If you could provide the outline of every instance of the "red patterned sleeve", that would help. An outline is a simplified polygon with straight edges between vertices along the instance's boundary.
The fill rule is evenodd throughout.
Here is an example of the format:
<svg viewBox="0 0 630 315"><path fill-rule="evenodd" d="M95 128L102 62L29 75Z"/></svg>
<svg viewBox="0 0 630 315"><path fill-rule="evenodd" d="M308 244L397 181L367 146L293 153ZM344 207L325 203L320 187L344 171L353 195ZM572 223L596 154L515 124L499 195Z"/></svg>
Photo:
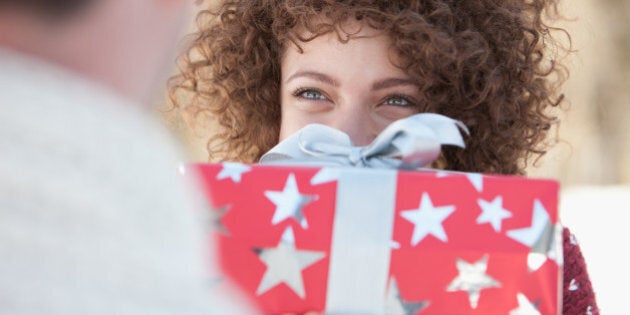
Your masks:
<svg viewBox="0 0 630 315"><path fill-rule="evenodd" d="M585 261L583 257L579 246L573 234L565 227L563 233L564 268L563 281L563 315L598 315L599 311L588 273Z"/></svg>

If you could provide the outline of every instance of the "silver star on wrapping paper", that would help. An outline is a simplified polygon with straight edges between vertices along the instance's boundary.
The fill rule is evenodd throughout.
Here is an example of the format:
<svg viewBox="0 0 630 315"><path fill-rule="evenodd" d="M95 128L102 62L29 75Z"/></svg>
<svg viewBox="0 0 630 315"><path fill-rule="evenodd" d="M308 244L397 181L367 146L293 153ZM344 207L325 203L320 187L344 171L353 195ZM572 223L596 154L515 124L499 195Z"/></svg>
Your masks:
<svg viewBox="0 0 630 315"><path fill-rule="evenodd" d="M511 217L512 213L508 210L503 207L503 200L501 196L497 196L493 201L489 202L482 199L478 199L478 204L482 210L482 212L476 220L477 224L490 223L495 231L496 232L500 232L501 228L502 220Z"/></svg>
<svg viewBox="0 0 630 315"><path fill-rule="evenodd" d="M553 230L554 235L547 253L547 257L551 260L555 261L559 266L563 265L564 261L562 244L563 240L562 239L563 227L561 223L557 222L554 227Z"/></svg>
<svg viewBox="0 0 630 315"><path fill-rule="evenodd" d="M477 307L481 290L496 287L500 287L501 285L498 281L486 274L488 258L489 257L485 256L473 264L471 264L459 258L456 261L456 266L460 274L450 283L446 289L447 292L464 291L468 292L470 305L474 309Z"/></svg>
<svg viewBox="0 0 630 315"><path fill-rule="evenodd" d="M231 205L224 205L219 207L213 208L215 207L210 207L210 215L211 229L216 232L224 235L229 237L230 233L229 232L222 222L222 220L225 215L230 209Z"/></svg>
<svg viewBox="0 0 630 315"><path fill-rule="evenodd" d="M262 279L255 294L260 295L279 284L284 283L301 298L305 299L305 292L302 275L303 270L325 257L325 253L323 252L296 249L292 227L288 227L283 234L282 238L275 248L264 248L257 251L259 258L267 267Z"/></svg>
<svg viewBox="0 0 630 315"><path fill-rule="evenodd" d="M251 167L241 163L231 162L223 162L221 171L217 174L216 179L219 180L230 178L234 183L240 183L243 174L247 172L251 171Z"/></svg>
<svg viewBox="0 0 630 315"><path fill-rule="evenodd" d="M412 234L411 245L413 246L417 245L420 241L430 234L442 241L446 243L448 239L443 227L442 222L455 211L455 206L450 205L448 206L434 207L428 193L423 193L418 209L403 210L400 214L402 217L414 224L414 229Z"/></svg>
<svg viewBox="0 0 630 315"><path fill-rule="evenodd" d="M276 205L276 209L272 218L272 224L276 225L288 218L294 218L304 229L308 228L308 223L304 217L302 209L307 204L315 200L317 196L305 195L300 193L296 181L295 175L291 173L288 178L282 191L265 191L264 195Z"/></svg>
<svg viewBox="0 0 630 315"><path fill-rule="evenodd" d="M310 182L311 185L318 185L336 181L338 181L341 176L341 173L338 168L324 167L314 176L313 177Z"/></svg>
<svg viewBox="0 0 630 315"><path fill-rule="evenodd" d="M507 236L531 248L528 257L528 266L531 271L537 270L546 260L550 255L555 259L554 246L554 225L552 224L548 213L540 201L535 199L533 209L532 222L529 227L507 231Z"/></svg>
<svg viewBox="0 0 630 315"><path fill-rule="evenodd" d="M479 173L455 172L457 171L442 171L444 170L436 172L438 173L435 175L439 178L454 175L462 175L466 177L472 185L478 192L482 192L483 190L483 175Z"/></svg>
<svg viewBox="0 0 630 315"><path fill-rule="evenodd" d="M518 292L517 296L517 300L519 305L516 309L510 311L509 315L539 315L541 314L537 309L535 305L529 301L529 299L523 294Z"/></svg>
<svg viewBox="0 0 630 315"><path fill-rule="evenodd" d="M394 278L391 278L389 286L385 303L385 315L414 315L425 308L429 305L429 301L408 302L403 300L400 294L399 289L396 282Z"/></svg>

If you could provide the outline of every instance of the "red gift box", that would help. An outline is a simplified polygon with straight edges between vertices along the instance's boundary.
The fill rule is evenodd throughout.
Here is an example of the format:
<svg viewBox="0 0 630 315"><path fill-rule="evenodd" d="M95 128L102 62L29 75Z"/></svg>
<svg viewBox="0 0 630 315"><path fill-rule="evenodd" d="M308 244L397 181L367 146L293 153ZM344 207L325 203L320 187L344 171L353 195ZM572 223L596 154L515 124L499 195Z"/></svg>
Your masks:
<svg viewBox="0 0 630 315"><path fill-rule="evenodd" d="M561 307L562 260L560 227L557 212L558 185L556 181L437 171L410 171L370 169L270 166L225 163L192 165L199 175L215 217L221 268L225 275L244 290L265 315L288 312L323 311L329 314L559 314Z"/></svg>

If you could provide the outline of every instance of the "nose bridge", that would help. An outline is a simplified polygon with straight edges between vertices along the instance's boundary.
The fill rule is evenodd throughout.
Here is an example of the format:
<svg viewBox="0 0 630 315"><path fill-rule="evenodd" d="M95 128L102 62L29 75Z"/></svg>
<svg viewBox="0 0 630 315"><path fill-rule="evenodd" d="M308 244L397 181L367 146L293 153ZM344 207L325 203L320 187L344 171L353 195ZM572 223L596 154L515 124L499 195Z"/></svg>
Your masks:
<svg viewBox="0 0 630 315"><path fill-rule="evenodd" d="M334 127L346 133L351 139L354 145L361 146L369 144L375 136L373 131L371 117L368 107L364 104L360 104L359 101L351 101L352 103L345 104L345 106L341 106L334 119Z"/></svg>

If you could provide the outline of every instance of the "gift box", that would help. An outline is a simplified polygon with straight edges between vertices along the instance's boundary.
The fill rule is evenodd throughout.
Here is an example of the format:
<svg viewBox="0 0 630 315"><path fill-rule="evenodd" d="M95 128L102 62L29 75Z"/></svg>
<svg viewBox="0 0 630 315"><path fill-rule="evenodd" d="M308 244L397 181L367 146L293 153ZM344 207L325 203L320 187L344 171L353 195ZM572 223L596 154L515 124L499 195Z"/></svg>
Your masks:
<svg viewBox="0 0 630 315"><path fill-rule="evenodd" d="M562 262L561 229L557 215L558 185L555 181L505 176L492 176L469 173L336 167L280 166L222 163L218 164L194 164L189 167L201 180L206 199L213 214L215 228L212 236L218 244L220 264L224 277L239 286L265 314L280 314L286 312L320 311L331 314L559 314L561 307Z"/></svg>

